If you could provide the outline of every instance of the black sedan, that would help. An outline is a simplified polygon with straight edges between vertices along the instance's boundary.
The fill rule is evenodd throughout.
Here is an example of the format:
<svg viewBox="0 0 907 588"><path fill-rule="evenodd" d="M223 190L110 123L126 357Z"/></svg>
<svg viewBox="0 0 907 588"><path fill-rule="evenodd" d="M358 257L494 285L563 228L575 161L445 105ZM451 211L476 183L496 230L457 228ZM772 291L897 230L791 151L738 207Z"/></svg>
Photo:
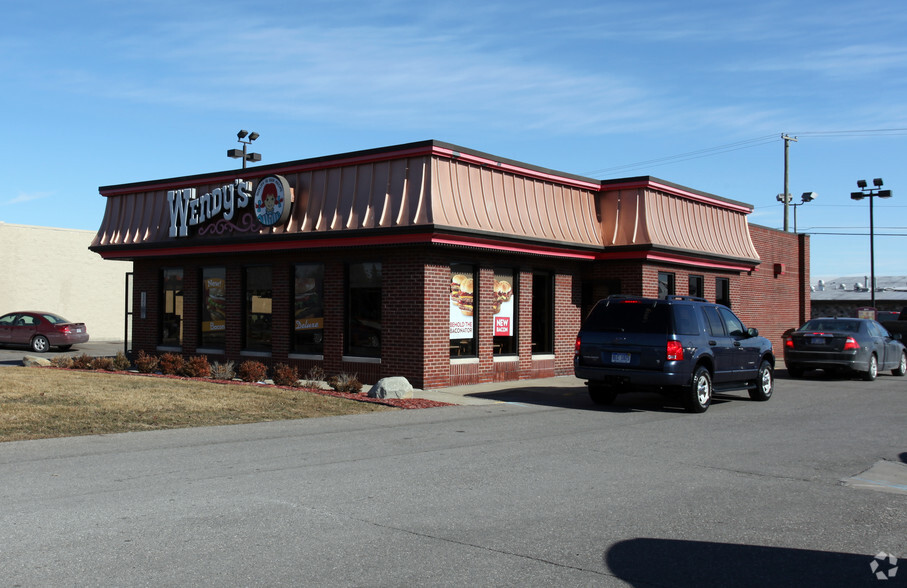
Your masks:
<svg viewBox="0 0 907 588"><path fill-rule="evenodd" d="M890 370L893 375L904 376L907 371L907 352L899 334L893 336L875 320L852 318L817 318L809 321L797 330L786 335L784 341L784 357L788 372L793 377L801 377L806 369L822 369L826 371L842 372L846 371L860 373L865 380L873 381L880 370Z"/></svg>

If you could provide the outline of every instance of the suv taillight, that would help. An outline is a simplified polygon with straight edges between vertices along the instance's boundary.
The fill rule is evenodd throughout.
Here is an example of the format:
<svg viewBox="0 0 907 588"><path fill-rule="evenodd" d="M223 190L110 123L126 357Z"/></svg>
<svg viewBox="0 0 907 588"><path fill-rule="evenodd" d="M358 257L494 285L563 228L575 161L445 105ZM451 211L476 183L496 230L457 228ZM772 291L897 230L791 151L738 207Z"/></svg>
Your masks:
<svg viewBox="0 0 907 588"><path fill-rule="evenodd" d="M579 336L577 336L575 343L575 354L579 356L581 344L581 340Z"/></svg>
<svg viewBox="0 0 907 588"><path fill-rule="evenodd" d="M672 340L667 342L666 353L666 359L669 361L681 361L684 359L683 348L681 342Z"/></svg>
<svg viewBox="0 0 907 588"><path fill-rule="evenodd" d="M860 347L856 340L852 337L847 337L843 348L846 352L846 350L858 350Z"/></svg>

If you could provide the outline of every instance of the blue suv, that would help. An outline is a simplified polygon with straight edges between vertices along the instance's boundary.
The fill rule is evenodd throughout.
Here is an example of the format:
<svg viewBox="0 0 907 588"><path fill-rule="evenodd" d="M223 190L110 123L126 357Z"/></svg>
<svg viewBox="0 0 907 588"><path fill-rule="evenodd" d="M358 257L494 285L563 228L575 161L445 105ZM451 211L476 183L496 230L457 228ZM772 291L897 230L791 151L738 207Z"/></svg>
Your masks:
<svg viewBox="0 0 907 588"><path fill-rule="evenodd" d="M612 296L598 302L583 323L576 340L574 370L577 377L586 379L591 399L598 404L611 404L619 392L637 389L648 389L680 395L688 412L702 413L708 409L714 391L746 389L753 400L767 401L773 393L775 358L770 340L760 336L755 328L745 328L741 320L726 306L687 296L672 296L662 299L621 296Z"/></svg>

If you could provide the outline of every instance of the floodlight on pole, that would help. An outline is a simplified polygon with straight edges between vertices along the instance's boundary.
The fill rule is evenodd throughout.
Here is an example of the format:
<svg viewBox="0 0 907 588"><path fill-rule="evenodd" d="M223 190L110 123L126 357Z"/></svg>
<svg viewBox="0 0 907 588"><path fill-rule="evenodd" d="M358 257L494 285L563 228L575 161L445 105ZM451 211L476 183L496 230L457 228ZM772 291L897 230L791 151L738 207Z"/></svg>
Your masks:
<svg viewBox="0 0 907 588"><path fill-rule="evenodd" d="M776 198L779 202L783 202L787 206L794 207L794 215L793 232L797 234L797 207L801 206L816 199L819 195L815 192L804 192L801 196L801 202L797 203L792 202L792 194L783 195L785 194L778 194Z"/></svg>
<svg viewBox="0 0 907 588"><path fill-rule="evenodd" d="M244 129L237 132L238 141L243 145L242 150L236 149L229 149L227 152L228 157L240 159L241 158L243 163L242 168L245 169L247 161L257 162L261 160L261 155L258 153L247 153L247 146L261 136L256 132L250 132Z"/></svg>
<svg viewBox="0 0 907 588"><path fill-rule="evenodd" d="M869 197L870 221L870 274L871 274L869 287L871 295L871 307L875 309L875 298L876 284L874 266L874 220L873 201L874 197L887 198L893 197L891 190L882 190L883 182L882 178L875 178L873 181L873 188L868 187L868 183L862 179L857 181L857 185L862 191L850 193L851 199L858 201Z"/></svg>

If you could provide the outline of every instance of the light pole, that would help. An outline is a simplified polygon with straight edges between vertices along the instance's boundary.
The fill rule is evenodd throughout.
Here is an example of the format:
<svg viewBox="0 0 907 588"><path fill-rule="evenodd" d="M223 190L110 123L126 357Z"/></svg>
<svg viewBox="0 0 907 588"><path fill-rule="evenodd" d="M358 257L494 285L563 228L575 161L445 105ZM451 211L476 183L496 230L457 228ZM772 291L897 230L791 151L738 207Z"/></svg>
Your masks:
<svg viewBox="0 0 907 588"><path fill-rule="evenodd" d="M241 158L243 162L242 168L246 170L246 162L248 161L257 162L261 160L261 155L258 153L247 153L247 146L249 145L260 136L257 132L249 132L245 130L241 130L237 133L238 141L243 145L242 150L236 149L229 149L227 152L228 157L235 158Z"/></svg>
<svg viewBox="0 0 907 588"><path fill-rule="evenodd" d="M791 202L792 198L790 194L786 194L786 200L784 194L778 194L776 198L779 202L783 202L787 206L794 207L794 232L797 233L797 207L801 206L806 203L810 202L817 198L818 194L815 192L804 192L801 196L801 203L795 203ZM785 225L785 232L787 229Z"/></svg>
<svg viewBox="0 0 907 588"><path fill-rule="evenodd" d="M880 177L873 180L873 187L868 187L866 180L858 180L857 184L861 191L859 192L851 192L850 197L854 200L862 200L864 197L869 198L870 222L870 256L871 274L870 281L871 303L872 308L875 309L875 296L876 284L874 268L874 224L873 201L873 197L888 198L892 197L891 190L882 190L883 181Z"/></svg>
<svg viewBox="0 0 907 588"><path fill-rule="evenodd" d="M794 206L794 232L797 233L797 207L802 206L808 202L811 202L820 196L814 192L804 192L800 197L800 202L791 202L792 197L789 193L785 201L784 194L779 194L774 198L779 202L783 202L788 206Z"/></svg>

